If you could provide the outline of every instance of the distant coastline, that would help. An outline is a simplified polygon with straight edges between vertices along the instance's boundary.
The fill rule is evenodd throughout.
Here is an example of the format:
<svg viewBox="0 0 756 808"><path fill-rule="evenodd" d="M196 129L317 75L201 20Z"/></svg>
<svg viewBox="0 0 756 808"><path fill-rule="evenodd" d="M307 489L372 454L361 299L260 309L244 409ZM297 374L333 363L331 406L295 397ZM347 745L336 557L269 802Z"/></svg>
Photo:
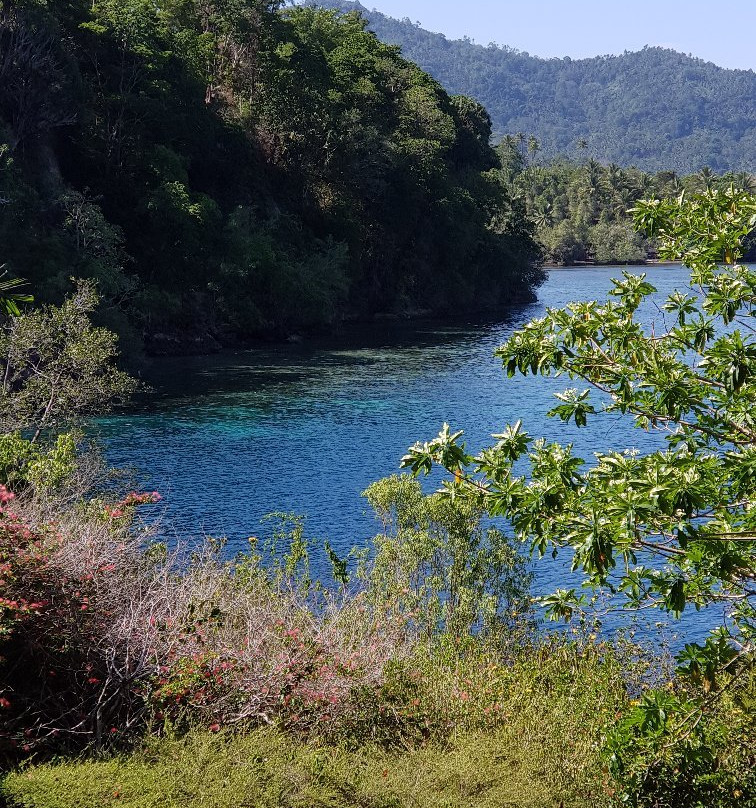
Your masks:
<svg viewBox="0 0 756 808"><path fill-rule="evenodd" d="M545 262L542 266L545 271L572 269L577 268L615 268L619 266L626 267L661 266L675 266L681 263L677 261L653 259L649 259L643 262L613 263L599 263L587 261L577 261L567 264L560 264L549 262Z"/></svg>

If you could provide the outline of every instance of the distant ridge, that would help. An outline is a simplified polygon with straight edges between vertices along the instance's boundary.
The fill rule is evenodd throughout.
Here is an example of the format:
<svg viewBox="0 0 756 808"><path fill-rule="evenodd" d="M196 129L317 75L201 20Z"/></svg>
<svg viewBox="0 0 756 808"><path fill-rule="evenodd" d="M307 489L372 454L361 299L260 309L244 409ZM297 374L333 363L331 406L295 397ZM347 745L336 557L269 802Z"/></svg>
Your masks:
<svg viewBox="0 0 756 808"><path fill-rule="evenodd" d="M480 46L467 39L449 40L443 35L424 30L407 19L397 20L347 0L318 0L317 5L342 11L357 10L369 21L369 26L383 41L401 46L404 55L435 77L449 92L472 96L486 106L493 121L495 135L520 132L536 135L541 144L541 156L576 156L580 153L606 163L614 162L624 166L633 165L648 171L673 170L683 174L708 166L717 171L756 171L756 73L751 70L731 70L664 48L650 47L616 56L600 56L587 59L543 59L508 48Z"/></svg>

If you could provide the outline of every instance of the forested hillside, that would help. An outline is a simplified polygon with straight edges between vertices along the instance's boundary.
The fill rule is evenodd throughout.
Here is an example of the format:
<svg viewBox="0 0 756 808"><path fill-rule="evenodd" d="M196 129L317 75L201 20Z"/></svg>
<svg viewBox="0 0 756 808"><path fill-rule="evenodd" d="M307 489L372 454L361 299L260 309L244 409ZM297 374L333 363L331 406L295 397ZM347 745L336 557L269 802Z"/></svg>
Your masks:
<svg viewBox="0 0 756 808"><path fill-rule="evenodd" d="M360 17L300 7L284 9L278 0L174 1L156 4L142 0L25 0L4 5L0 17L0 260L12 275L25 277L38 300L60 300L71 287L70 276L96 279L104 303L100 319L153 351L208 350L259 334L286 335L298 330L329 327L343 317L385 312L473 310L529 298L541 278L537 249L521 209L511 203L496 153L490 148L491 122L480 104L448 93L433 79L367 31Z"/></svg>
<svg viewBox="0 0 756 808"><path fill-rule="evenodd" d="M382 41L402 46L402 53L433 75L449 92L472 96L484 105L491 115L495 135L523 132L535 135L541 142L545 157L585 155L601 162L634 165L647 171L674 170L683 174L708 166L717 171L756 171L756 72L727 70L671 50L654 47L637 52L579 60L537 58L507 47L481 46L467 40L450 41L440 34L427 32L407 19L399 21L345 0L317 0L321 6L348 9L359 8ZM506 43L507 30L491 30L491 36ZM653 39L653 20L649 20L649 40Z"/></svg>
<svg viewBox="0 0 756 808"><path fill-rule="evenodd" d="M540 157L540 144L536 137L521 135L506 135L496 147L512 197L523 200L529 217L536 229L536 237L547 261L558 264L585 262L604 264L642 263L657 256L656 239L645 238L633 225L632 209L643 199L676 199L683 195L733 189L752 194L756 188L756 177L746 172L727 172L719 176L707 167L698 172L682 176L673 171L648 173L636 168L623 168L615 163L605 166L594 160L553 160L545 163ZM756 230L745 240L745 253L748 260L756 258Z"/></svg>

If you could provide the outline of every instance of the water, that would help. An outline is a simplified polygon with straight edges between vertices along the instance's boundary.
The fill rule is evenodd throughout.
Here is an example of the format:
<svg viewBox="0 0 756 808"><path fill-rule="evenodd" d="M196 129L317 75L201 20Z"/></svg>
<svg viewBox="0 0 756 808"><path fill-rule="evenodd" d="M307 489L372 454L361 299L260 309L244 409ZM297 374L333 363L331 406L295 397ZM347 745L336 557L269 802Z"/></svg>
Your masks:
<svg viewBox="0 0 756 808"><path fill-rule="evenodd" d="M203 534L228 537L231 550L244 547L246 537L260 533L260 518L273 510L306 514L308 535L328 539L340 554L366 542L378 529L360 494L372 481L398 471L399 460L411 443L434 437L444 421L465 431L469 448L478 449L491 441L490 435L520 418L531 436L574 443L576 452L590 459L594 451L611 448L651 449L659 443L659 437L632 428L630 421L609 415L594 420L592 427L580 430L544 415L554 404L553 393L571 385L567 379L507 378L492 353L513 331L551 306L561 306L570 300L604 299L619 268L570 268L551 271L536 303L512 309L504 320L492 323L382 323L350 329L339 337L207 357L154 360L147 369L144 379L156 389L137 409L95 422L110 465L138 469L143 487L160 491L165 501L164 522L168 535L199 540ZM657 304L688 279L683 267L656 267L645 270L660 294L638 312L646 322L662 320ZM564 564L546 559L535 563L535 591L544 592L579 581L570 578ZM686 639L700 635L711 621L694 613L683 622Z"/></svg>

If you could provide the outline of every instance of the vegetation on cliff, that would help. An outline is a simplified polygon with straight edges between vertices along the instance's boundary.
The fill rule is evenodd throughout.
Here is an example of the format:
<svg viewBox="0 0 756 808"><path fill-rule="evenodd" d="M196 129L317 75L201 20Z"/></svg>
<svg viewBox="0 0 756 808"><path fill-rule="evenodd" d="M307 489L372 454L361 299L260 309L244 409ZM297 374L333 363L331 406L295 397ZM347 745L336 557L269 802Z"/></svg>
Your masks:
<svg viewBox="0 0 756 808"><path fill-rule="evenodd" d="M70 288L69 276L96 279L102 299L101 321L138 342L144 334L156 350L171 349L171 335L182 335L184 348L205 349L251 335L327 327L346 315L425 310L444 312L497 307L528 298L541 279L537 250L522 210L511 202L490 144L490 120L480 105L464 97L448 95L437 82L367 31L360 17L301 7L282 9L278 0L248 0L199 4L185 0L167 3L27 0L5 5L0 15L0 246L9 271L30 281L39 300L59 302Z"/></svg>

